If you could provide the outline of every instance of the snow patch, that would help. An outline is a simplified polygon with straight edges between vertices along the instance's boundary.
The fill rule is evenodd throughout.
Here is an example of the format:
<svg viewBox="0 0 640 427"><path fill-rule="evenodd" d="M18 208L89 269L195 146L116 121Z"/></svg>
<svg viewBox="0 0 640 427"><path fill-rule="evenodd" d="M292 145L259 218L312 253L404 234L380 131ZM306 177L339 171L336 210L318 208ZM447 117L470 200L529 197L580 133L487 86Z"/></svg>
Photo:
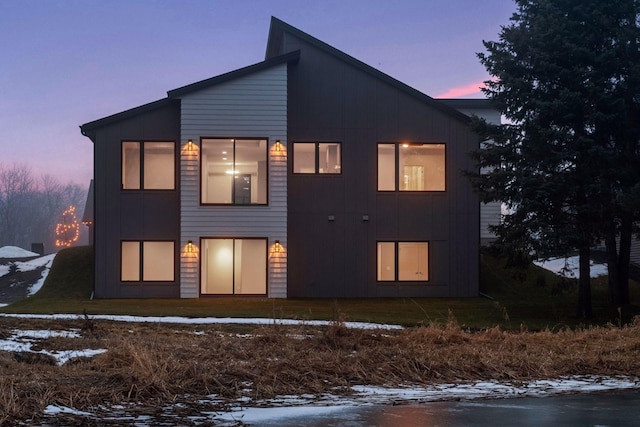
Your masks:
<svg viewBox="0 0 640 427"><path fill-rule="evenodd" d="M123 322L146 323L200 324L228 324L275 325L312 326L328 326L335 323L330 321L310 320L277 319L257 318L219 318L210 317L202 318L191 318L175 316L151 317L120 315L90 315L91 319ZM80 315L74 314L55 314L49 315L27 314L0 313L0 317L26 318L59 320L78 319ZM393 325L362 322L345 322L341 324L348 328L357 329L386 330L397 330L404 328L399 325Z"/></svg>
<svg viewBox="0 0 640 427"><path fill-rule="evenodd" d="M29 251L23 249L15 246L5 246L0 249L0 258L22 258L36 256L40 254Z"/></svg>
<svg viewBox="0 0 640 427"><path fill-rule="evenodd" d="M74 338L79 338L81 334L76 330L59 331L47 330L13 330L11 337L4 339L0 339L0 350L11 352L23 352L38 353L48 355L54 358L58 365L63 365L71 359L79 357L92 357L98 354L107 352L107 349L64 350L62 351L50 351L44 350L36 351L32 350L33 344L38 340L55 337Z"/></svg>
<svg viewBox="0 0 640 427"><path fill-rule="evenodd" d="M545 269L561 275L565 277L579 277L579 259L578 255L573 257L563 258L556 258L543 261L539 260L533 262L535 264ZM608 274L607 266L605 264L595 263L591 260L590 265L590 276L592 278Z"/></svg>

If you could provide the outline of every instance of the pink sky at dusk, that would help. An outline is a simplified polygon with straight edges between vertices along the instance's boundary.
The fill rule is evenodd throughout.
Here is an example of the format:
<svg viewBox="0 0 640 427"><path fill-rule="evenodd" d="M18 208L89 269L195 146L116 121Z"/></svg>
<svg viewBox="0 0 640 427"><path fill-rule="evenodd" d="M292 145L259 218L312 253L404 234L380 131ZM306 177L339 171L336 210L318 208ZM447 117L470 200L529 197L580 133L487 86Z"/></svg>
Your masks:
<svg viewBox="0 0 640 427"><path fill-rule="evenodd" d="M469 97L478 98L481 93L481 88L485 87L484 81L481 81L457 87L454 87L449 89L445 92L435 95L436 98L456 98Z"/></svg>
<svg viewBox="0 0 640 427"><path fill-rule="evenodd" d="M483 97L478 87L490 77L478 61L476 53L484 50L481 40L496 40L501 26L506 25L515 8L512 0L348 0L309 1L305 0L182 0L99 1L95 0L0 0L0 128L3 138L0 148L0 164L22 163L30 166L35 175L52 174L63 183L73 182L86 187L93 174L93 147L89 139L81 135L78 125L166 97L167 91L261 61L264 57L271 15L276 17L413 87L433 97Z"/></svg>

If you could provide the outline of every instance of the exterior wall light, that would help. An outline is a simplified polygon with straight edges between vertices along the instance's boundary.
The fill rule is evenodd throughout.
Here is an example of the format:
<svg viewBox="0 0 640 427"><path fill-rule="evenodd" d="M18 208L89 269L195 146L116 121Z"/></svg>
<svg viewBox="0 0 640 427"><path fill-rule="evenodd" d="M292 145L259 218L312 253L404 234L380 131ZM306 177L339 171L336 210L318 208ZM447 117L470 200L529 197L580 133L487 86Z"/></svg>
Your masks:
<svg viewBox="0 0 640 427"><path fill-rule="evenodd" d="M275 240L274 247L274 252L277 253L278 253L282 252L282 247L279 240Z"/></svg>
<svg viewBox="0 0 640 427"><path fill-rule="evenodd" d="M280 141L281 140L276 140L275 145L275 151L277 152L281 152L282 150L282 145Z"/></svg>
<svg viewBox="0 0 640 427"><path fill-rule="evenodd" d="M187 143L187 151L189 152L193 152L194 150L194 145L192 140L190 138Z"/></svg>
<svg viewBox="0 0 640 427"><path fill-rule="evenodd" d="M186 252L189 253L194 253L195 251L195 247L192 241L193 240L189 240L186 247Z"/></svg>

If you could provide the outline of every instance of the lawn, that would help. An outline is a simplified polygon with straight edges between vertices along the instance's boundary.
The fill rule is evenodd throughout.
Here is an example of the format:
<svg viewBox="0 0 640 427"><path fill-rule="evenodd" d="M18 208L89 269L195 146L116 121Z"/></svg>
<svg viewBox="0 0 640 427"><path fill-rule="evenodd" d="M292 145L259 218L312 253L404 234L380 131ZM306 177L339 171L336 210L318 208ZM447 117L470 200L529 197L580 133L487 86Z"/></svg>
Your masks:
<svg viewBox="0 0 640 427"><path fill-rule="evenodd" d="M525 271L505 267L503 261L488 254L482 256L480 287L483 296L475 298L395 298L373 299L278 299L256 298L144 299L90 299L93 273L91 247L79 247L61 251L56 258L43 288L34 296L0 309L9 313L61 313L126 314L146 316L229 317L253 317L359 321L398 324L408 326L436 324L443 324L454 318L461 327L476 329L498 326L511 330L527 329L534 330L581 326L626 323L640 313L640 285L631 282L632 304L619 309L608 304L606 278L593 279L593 300L594 318L587 323L576 317L577 292L575 281L563 279L532 264Z"/></svg>

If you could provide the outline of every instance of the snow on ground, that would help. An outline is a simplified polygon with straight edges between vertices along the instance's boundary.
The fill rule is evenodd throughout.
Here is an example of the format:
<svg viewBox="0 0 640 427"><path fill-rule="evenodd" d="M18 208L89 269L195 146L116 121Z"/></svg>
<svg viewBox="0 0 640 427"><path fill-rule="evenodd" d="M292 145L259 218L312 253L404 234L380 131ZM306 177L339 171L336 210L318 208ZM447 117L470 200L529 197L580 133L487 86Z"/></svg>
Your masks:
<svg viewBox="0 0 640 427"><path fill-rule="evenodd" d="M71 338L78 338L80 335L77 330L65 331L41 330L13 330L12 335L4 339L0 339L0 350L12 352L25 352L45 354L53 357L56 361L58 365L62 365L72 358L81 357L89 357L106 352L106 349L65 350L61 351L52 351L42 350L36 351L32 350L32 346L39 340L58 337Z"/></svg>
<svg viewBox="0 0 640 427"><path fill-rule="evenodd" d="M294 395L280 396L273 399L255 400L246 397L238 400L228 410L222 411L214 409L223 401L216 395L212 395L198 402L205 408L199 412L192 412L188 418L194 425L215 423L215 425L236 426L239 422L243 425L276 425L280 423L290 425L291 420L303 417L328 417L341 411L348 411L356 408L392 405L422 404L430 402L525 397L543 397L571 393L622 390L640 390L640 378L631 377L577 376L548 380L515 383L491 381L482 381L454 384L438 384L389 388L368 386L352 386L353 394L348 396L327 394L317 395ZM110 422L125 421L140 426L155 425L148 415L135 415L135 411L127 412L127 407L119 405L110 409L103 407L99 408L110 412L106 417L104 413L93 414L62 406L49 405L45 410L45 414L52 415L67 413ZM162 407L163 415L170 419L172 412L184 414L184 407ZM205 409L208 403L212 405L210 410Z"/></svg>
<svg viewBox="0 0 640 427"><path fill-rule="evenodd" d="M312 320L277 319L259 318L216 318L212 317L200 318L193 318L174 316L151 317L120 315L90 315L91 319L124 322L147 323L199 324L227 324L284 325L328 326L334 323L330 321ZM28 318L47 319L57 320L62 319L78 319L80 316L76 314L55 314L49 315L27 314L0 313L0 317ZM392 325L361 322L344 322L343 325L349 328L358 329L381 329L385 330L404 329L399 325Z"/></svg>
<svg viewBox="0 0 640 427"><path fill-rule="evenodd" d="M31 252L15 246L5 246L0 249L0 258L23 258L35 256L40 255L37 253Z"/></svg>
<svg viewBox="0 0 640 427"><path fill-rule="evenodd" d="M14 262L7 264L0 265L0 277L1 277L9 273L10 267L11 265L15 264L19 271L24 272L31 271L44 266L45 268L42 272L41 278L29 288L28 293L29 296L34 295L42 286L47 277L56 254L55 253L27 261L19 262ZM5 249L6 247L0 249Z"/></svg>
<svg viewBox="0 0 640 427"><path fill-rule="evenodd" d="M486 399L522 397L539 397L569 393L576 393L617 390L629 390L640 389L640 378L631 377L576 376L557 379L515 383L491 381L481 381L458 384L438 384L423 386L389 388L368 386L353 386L354 395L345 397L329 395L304 397L298 396L284 396L273 400L257 402L243 402L242 406L233 407L229 412L214 414L214 419L229 422L241 420L243 423L260 425L269 421L304 416L320 416L360 406L366 406L396 404L411 404L441 401Z"/></svg>
<svg viewBox="0 0 640 427"><path fill-rule="evenodd" d="M606 376L585 375L527 382L480 381L444 384L411 385L395 387L383 387L360 385L351 387L353 394L348 396L327 394L319 395L308 394L278 397L266 400L255 400L245 397L237 401L226 411L219 411L220 398L214 394L200 401L206 408L189 417L195 424L213 422L217 425L237 425L238 421L251 425L257 425L302 417L329 416L333 413L364 406L398 404L414 404L439 401L548 396L562 394L617 390L640 390L640 378L625 376L610 377ZM202 324L224 323L261 324L286 324L327 325L331 322L311 321L297 321L285 319L259 319L156 317L122 316L96 316L91 318L125 322L146 322ZM96 408L96 413L84 412L64 406L48 405L43 414L54 417L58 414L72 414L92 420L135 422L136 425L147 426L154 424L148 415L140 415L122 406ZM78 330L56 331L24 330L14 330L11 337L0 341L0 350L11 351L32 351L31 346L36 340L51 337L62 337L73 338L79 336ZM88 357L108 351L103 348L55 352L39 351L55 357L60 366L73 357ZM42 315L0 314L5 317L52 319L77 319L79 315ZM353 322L346 322L349 327L372 329L397 329L401 326ZM173 412L184 414L184 408L168 406L162 409L163 415L170 416ZM110 414L105 418L105 409ZM212 409L206 410L208 403Z"/></svg>
<svg viewBox="0 0 640 427"><path fill-rule="evenodd" d="M579 259L578 255L573 257L563 258L556 258L545 261L534 261L534 264L558 274L560 274L566 277L579 277ZM591 261L590 266L590 277L596 277L609 274L608 273L606 264L597 264Z"/></svg>
<svg viewBox="0 0 640 427"><path fill-rule="evenodd" d="M28 261L15 263L18 267L20 271L25 271L34 270L43 266L45 267L39 280L31 286L28 292L29 296L33 295L39 291L43 285L49 273L52 264L56 255L55 253L38 258Z"/></svg>

